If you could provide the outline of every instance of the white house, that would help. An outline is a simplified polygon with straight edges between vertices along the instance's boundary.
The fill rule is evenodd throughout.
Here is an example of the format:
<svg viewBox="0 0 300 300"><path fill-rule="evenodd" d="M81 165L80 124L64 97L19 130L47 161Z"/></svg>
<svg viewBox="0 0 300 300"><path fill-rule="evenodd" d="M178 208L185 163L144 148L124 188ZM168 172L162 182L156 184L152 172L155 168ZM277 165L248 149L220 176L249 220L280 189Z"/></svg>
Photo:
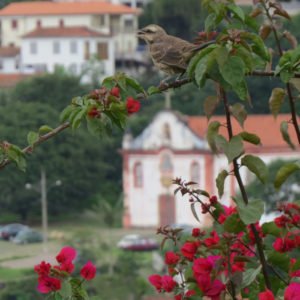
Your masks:
<svg viewBox="0 0 300 300"><path fill-rule="evenodd" d="M9 4L0 10L1 32L1 46L15 45L20 47L22 37L40 27L58 27L64 25L65 27L78 26L84 26L104 34L109 34L114 41L115 45L115 55L118 57L130 53L134 54L137 44L136 32L138 25L137 17L139 10L124 5L101 1L99 2L64 2L33 1L29 2L17 2Z"/></svg>
<svg viewBox="0 0 300 300"><path fill-rule="evenodd" d="M55 68L60 66L67 70L75 75L80 75L87 69L89 60L95 58L99 61L98 65L93 66L93 68L103 69L103 73L107 75L115 74L115 66L114 45L113 41L108 34L101 33L83 26L75 26L69 27L61 26L59 27L40 27L22 37L21 49L22 67L21 73L53 72ZM88 81L88 77L87 79L82 81Z"/></svg>
<svg viewBox="0 0 300 300"><path fill-rule="evenodd" d="M7 46L9 47L0 47L0 73L11 74L18 73L20 68L20 48L12 46Z"/></svg>
<svg viewBox="0 0 300 300"><path fill-rule="evenodd" d="M123 159L123 176L124 208L123 223L124 227L155 227L163 225L170 225L174 223L196 225L204 227L209 226L211 221L208 215L200 215L200 225L195 219L190 209L188 198L178 194L174 196L173 192L175 188L171 183L171 179L179 177L185 180L191 180L197 182L200 189L206 190L212 195L217 195L217 189L215 185L215 178L222 169L231 170L232 166L228 167L227 158L223 155L213 155L206 142L206 132L208 123L206 117L192 117L182 116L170 110L166 110L158 113L140 135L134 138L130 133L125 134L123 141L122 153ZM257 155L267 163L273 160L299 158L300 148L293 152L282 139L279 129L281 120L290 120L290 115L279 115L275 121L271 115L249 115L245 123L245 130L257 134L261 137L262 146L255 146L251 144L245 143L246 152ZM231 205L231 196L237 191L238 187L234 177L229 175L225 182L225 192L221 200L224 205ZM246 168L240 168L242 179L246 183L254 177ZM235 134L242 131L241 127L234 120L233 129ZM211 118L217 120L223 125L226 121L224 116ZM221 126L220 133L226 136L225 128ZM295 140L295 136L291 130L291 138Z"/></svg>

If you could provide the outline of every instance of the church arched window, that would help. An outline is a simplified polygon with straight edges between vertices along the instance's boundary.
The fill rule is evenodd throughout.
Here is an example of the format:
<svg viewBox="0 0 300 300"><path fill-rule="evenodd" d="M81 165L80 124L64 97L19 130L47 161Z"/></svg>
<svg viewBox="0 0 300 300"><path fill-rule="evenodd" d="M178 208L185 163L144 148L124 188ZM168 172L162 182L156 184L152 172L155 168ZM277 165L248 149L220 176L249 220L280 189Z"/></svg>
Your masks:
<svg viewBox="0 0 300 300"><path fill-rule="evenodd" d="M162 155L160 167L161 172L165 174L167 173L169 173L167 174L172 173L173 169L173 165L172 162L171 157L170 155L165 153L165 154Z"/></svg>
<svg viewBox="0 0 300 300"><path fill-rule="evenodd" d="M140 162L136 162L133 169L134 181L134 186L137 187L142 187L143 185L143 172L142 163Z"/></svg>

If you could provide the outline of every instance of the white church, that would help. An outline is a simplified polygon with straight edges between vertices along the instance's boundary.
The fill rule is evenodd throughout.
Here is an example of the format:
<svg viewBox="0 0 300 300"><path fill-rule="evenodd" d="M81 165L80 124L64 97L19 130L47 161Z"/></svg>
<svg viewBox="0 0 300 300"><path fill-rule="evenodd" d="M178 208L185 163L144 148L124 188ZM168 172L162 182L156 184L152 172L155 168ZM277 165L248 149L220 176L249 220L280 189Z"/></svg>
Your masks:
<svg viewBox="0 0 300 300"><path fill-rule="evenodd" d="M155 227L176 224L196 225L202 227L208 227L211 221L208 215L201 215L201 208L199 207L200 225L195 219L191 212L188 197L182 197L179 193L174 197L175 186L171 184L172 179L179 177L187 181L191 180L198 183L198 187L207 191L212 195L217 195L217 189L215 185L215 178L222 169L230 170L227 164L227 158L223 155L214 155L209 148L206 139L206 134L208 123L206 116L193 117L185 116L171 110L163 110L158 113L140 135L133 137L129 132L124 135L122 148L123 164L123 179L124 207L123 224L124 228L141 227ZM235 135L244 130L259 135L261 139L261 145L257 146L247 143L243 144L247 153L257 155L267 163L277 159L291 159L299 158L300 149L292 150L283 140L279 131L280 123L284 120L288 121L291 116L282 114L275 119L270 115L249 115L243 128L233 119L233 130ZM225 182L224 194L221 200L224 205L231 205L231 200L230 196L235 194L238 188L234 176L228 176ZM245 167L240 169L243 181L247 183L254 177ZM217 116L210 119L225 124L225 116ZM297 141L291 127L289 131L292 140ZM227 137L225 127L221 127L220 133Z"/></svg>

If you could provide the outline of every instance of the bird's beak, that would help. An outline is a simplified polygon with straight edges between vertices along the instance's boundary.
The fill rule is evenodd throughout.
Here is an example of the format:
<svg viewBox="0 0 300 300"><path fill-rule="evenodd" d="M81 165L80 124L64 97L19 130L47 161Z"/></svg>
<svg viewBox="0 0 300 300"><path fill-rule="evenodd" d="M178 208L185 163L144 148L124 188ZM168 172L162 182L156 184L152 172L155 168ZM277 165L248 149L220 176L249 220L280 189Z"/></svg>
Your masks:
<svg viewBox="0 0 300 300"><path fill-rule="evenodd" d="M144 36L145 32L143 29L141 29L137 31L137 37L141 37Z"/></svg>

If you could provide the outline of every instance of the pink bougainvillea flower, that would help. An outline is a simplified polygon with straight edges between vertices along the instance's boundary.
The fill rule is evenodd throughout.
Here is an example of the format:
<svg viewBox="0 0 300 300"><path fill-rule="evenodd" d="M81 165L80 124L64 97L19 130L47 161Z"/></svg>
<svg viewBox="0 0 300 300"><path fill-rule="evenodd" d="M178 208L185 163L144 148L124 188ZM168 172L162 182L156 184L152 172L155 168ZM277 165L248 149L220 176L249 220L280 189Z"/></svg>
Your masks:
<svg viewBox="0 0 300 300"><path fill-rule="evenodd" d="M56 257L57 262L61 264L63 264L71 262L74 260L77 254L76 250L73 248L69 246L64 246Z"/></svg>
<svg viewBox="0 0 300 300"><path fill-rule="evenodd" d="M193 290L187 290L184 295L184 299L186 299L195 295L197 293ZM183 298L182 294L178 294L176 295L175 295L174 299L177 300L182 300Z"/></svg>
<svg viewBox="0 0 300 300"><path fill-rule="evenodd" d="M283 253L286 252L293 250L296 246L296 245L295 241L290 239L286 237L287 238L277 238L273 244L274 249L279 252Z"/></svg>
<svg viewBox="0 0 300 300"><path fill-rule="evenodd" d="M285 289L284 296L284 300L300 300L300 283L294 282L293 282Z"/></svg>
<svg viewBox="0 0 300 300"><path fill-rule="evenodd" d="M140 102L136 100L132 97L128 97L126 100L126 105L127 113L130 115L139 111L140 110L140 106L141 106Z"/></svg>
<svg viewBox="0 0 300 300"><path fill-rule="evenodd" d="M192 268L194 272L194 276L196 277L201 276L209 276L210 272L214 269L216 262L217 261L222 257L219 256L210 256L206 258L198 258L194 260L194 263Z"/></svg>
<svg viewBox="0 0 300 300"><path fill-rule="evenodd" d="M286 226L286 224L290 222L290 220L287 216L283 215L280 216L274 219L274 223L275 223L277 227L282 228Z"/></svg>
<svg viewBox="0 0 300 300"><path fill-rule="evenodd" d="M201 232L199 228L193 228L192 232L192 236L195 237L199 237Z"/></svg>
<svg viewBox="0 0 300 300"><path fill-rule="evenodd" d="M61 289L61 282L59 279L47 276L42 276L44 277L39 277L38 281L38 285L37 290L41 293L49 293L53 291L56 291Z"/></svg>
<svg viewBox="0 0 300 300"><path fill-rule="evenodd" d="M151 285L153 285L158 292L161 292L162 290L162 278L161 276L157 274L153 274L148 277L148 281L149 281Z"/></svg>
<svg viewBox="0 0 300 300"><path fill-rule="evenodd" d="M168 266L169 265L177 264L180 259L180 256L177 254L171 251L167 251L165 254L165 262Z"/></svg>
<svg viewBox="0 0 300 300"><path fill-rule="evenodd" d="M111 95L117 97L117 98L120 97L120 89L117 87L113 87L110 92Z"/></svg>
<svg viewBox="0 0 300 300"><path fill-rule="evenodd" d="M58 270L66 272L70 274L74 271L75 267L75 265L71 262L67 262L62 264L61 265L56 267L57 270L58 268Z"/></svg>
<svg viewBox="0 0 300 300"><path fill-rule="evenodd" d="M266 289L266 291L259 293L259 300L275 300L275 298L272 292L273 291L271 291L268 289Z"/></svg>
<svg viewBox="0 0 300 300"><path fill-rule="evenodd" d="M85 279L88 280L92 280L96 275L96 268L94 264L92 262L88 261L82 268L80 271L80 275Z"/></svg>
<svg viewBox="0 0 300 300"><path fill-rule="evenodd" d="M222 206L223 208L223 213L221 213L218 219L218 222L221 224L223 224L228 217L233 214L237 212L237 211L236 207L231 207L233 206L228 207L224 205Z"/></svg>
<svg viewBox="0 0 300 300"><path fill-rule="evenodd" d="M181 252L184 257L191 261L194 259L196 253L199 246L199 243L195 242L185 242L181 249Z"/></svg>
<svg viewBox="0 0 300 300"><path fill-rule="evenodd" d="M177 285L177 283L178 282L174 281L173 277L168 275L165 275L161 277L161 282L163 290L165 290L167 292L172 292Z"/></svg>
<svg viewBox="0 0 300 300"><path fill-rule="evenodd" d="M209 248L217 244L220 240L220 239L216 231L212 231L210 234L211 237L209 238L207 238L203 241L206 246L207 247Z"/></svg>
<svg viewBox="0 0 300 300"><path fill-rule="evenodd" d="M212 281L211 280L209 276L202 276L197 279L198 286L200 289L204 294L206 296L211 298L211 300L220 300L221 295L222 291L224 291L226 287L220 280L216 279Z"/></svg>
<svg viewBox="0 0 300 300"><path fill-rule="evenodd" d="M49 275L50 269L51 269L51 265L50 264L45 262L46 261L42 261L38 266L37 264L34 268L34 270L39 276L40 277L41 277Z"/></svg>

